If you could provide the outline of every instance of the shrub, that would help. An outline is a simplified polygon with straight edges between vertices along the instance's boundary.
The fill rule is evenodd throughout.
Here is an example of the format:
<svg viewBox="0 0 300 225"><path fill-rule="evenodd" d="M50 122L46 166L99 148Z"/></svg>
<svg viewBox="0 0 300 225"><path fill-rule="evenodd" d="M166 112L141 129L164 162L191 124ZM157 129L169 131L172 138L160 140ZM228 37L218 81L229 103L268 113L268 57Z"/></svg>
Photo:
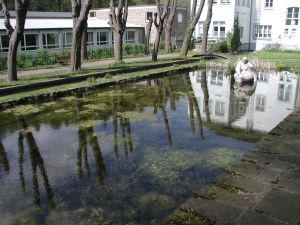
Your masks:
<svg viewBox="0 0 300 225"><path fill-rule="evenodd" d="M41 50L37 50L36 53L36 59L37 65L48 65L49 57L49 51L48 51L44 49L39 49Z"/></svg>
<svg viewBox="0 0 300 225"><path fill-rule="evenodd" d="M210 51L213 52L217 52L228 53L228 48L227 41L225 40L221 41L219 41L215 43L211 44Z"/></svg>
<svg viewBox="0 0 300 225"><path fill-rule="evenodd" d="M280 43L276 42L269 42L264 46L263 50L272 51L280 51L282 47L282 45Z"/></svg>

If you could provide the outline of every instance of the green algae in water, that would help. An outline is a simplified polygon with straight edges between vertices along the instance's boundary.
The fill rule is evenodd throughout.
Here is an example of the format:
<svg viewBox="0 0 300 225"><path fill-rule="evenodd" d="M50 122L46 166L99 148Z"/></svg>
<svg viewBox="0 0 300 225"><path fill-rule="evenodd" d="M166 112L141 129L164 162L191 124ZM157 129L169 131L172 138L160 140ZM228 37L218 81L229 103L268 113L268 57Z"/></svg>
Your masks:
<svg viewBox="0 0 300 225"><path fill-rule="evenodd" d="M53 112L58 113L66 113L70 111L65 109L59 109L61 110L56 110Z"/></svg>
<svg viewBox="0 0 300 225"><path fill-rule="evenodd" d="M137 121L144 120L148 120L153 121L157 120L156 116L153 115L149 113L141 113L134 111L129 111L125 112L118 112L117 115L122 117L125 118L126 118Z"/></svg>
<svg viewBox="0 0 300 225"><path fill-rule="evenodd" d="M204 160L209 164L207 165L222 167L224 167L231 163L242 156L243 152L226 148L219 148L217 149L209 149L207 155L204 156Z"/></svg>
<svg viewBox="0 0 300 225"><path fill-rule="evenodd" d="M87 108L93 110L100 110L98 109L103 110L105 109L107 105L105 103L102 103L98 104L87 104L82 107Z"/></svg>
<svg viewBox="0 0 300 225"><path fill-rule="evenodd" d="M7 109L2 112L7 113L13 113L17 115L26 115L34 113L37 113L41 111L41 109L37 107L39 106L33 105L19 105L13 108Z"/></svg>
<svg viewBox="0 0 300 225"><path fill-rule="evenodd" d="M105 121L101 120L85 120L87 121L82 121L77 124L78 127L87 128L91 127L97 124L101 124Z"/></svg>

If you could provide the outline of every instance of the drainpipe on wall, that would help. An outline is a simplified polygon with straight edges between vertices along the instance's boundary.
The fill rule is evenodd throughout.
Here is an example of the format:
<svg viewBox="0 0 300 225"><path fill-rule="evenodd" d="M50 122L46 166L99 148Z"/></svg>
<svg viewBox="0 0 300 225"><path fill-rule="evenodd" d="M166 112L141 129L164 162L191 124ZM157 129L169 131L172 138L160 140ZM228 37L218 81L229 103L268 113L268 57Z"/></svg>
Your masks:
<svg viewBox="0 0 300 225"><path fill-rule="evenodd" d="M251 25L252 21L252 6L253 8L252 4L253 6L253 1L250 1L251 5L250 6L250 24L249 28L250 26L249 39L248 49L250 52L250 44L252 29L252 23Z"/></svg>

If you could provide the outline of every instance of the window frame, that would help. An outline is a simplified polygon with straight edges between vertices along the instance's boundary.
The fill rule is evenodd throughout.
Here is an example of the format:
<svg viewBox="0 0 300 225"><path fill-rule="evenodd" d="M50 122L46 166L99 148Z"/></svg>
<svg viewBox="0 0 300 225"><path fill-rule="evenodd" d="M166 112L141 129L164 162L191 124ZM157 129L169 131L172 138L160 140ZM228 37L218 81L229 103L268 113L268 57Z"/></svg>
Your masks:
<svg viewBox="0 0 300 225"><path fill-rule="evenodd" d="M254 39L271 39L272 37L272 25L261 25L255 24L254 27Z"/></svg>
<svg viewBox="0 0 300 225"><path fill-rule="evenodd" d="M267 9L273 9L274 5L274 1L272 0L265 0L264 8Z"/></svg>
<svg viewBox="0 0 300 225"><path fill-rule="evenodd" d="M126 30L125 33L124 37L125 37L124 43L125 42L127 44L135 44L136 42L136 30ZM133 39L129 39L128 36L129 32L133 32Z"/></svg>
<svg viewBox="0 0 300 225"><path fill-rule="evenodd" d="M3 53L7 53L9 49L9 35L7 34L0 34L0 42L1 52ZM4 48L3 45L3 41L5 41L5 43L7 43L7 47L5 46ZM4 39L5 39L7 40L3 40ZM6 38L3 38L4 37Z"/></svg>
<svg viewBox="0 0 300 225"><path fill-rule="evenodd" d="M42 35L42 45L43 49L60 49L60 40L59 36L60 36L58 31L46 31L48 32L43 32ZM54 38L55 37L54 41L57 37L57 43L53 44L48 44L49 42L48 35L50 35L50 38L52 34Z"/></svg>
<svg viewBox="0 0 300 225"><path fill-rule="evenodd" d="M231 4L231 0L221 0L221 4Z"/></svg>
<svg viewBox="0 0 300 225"><path fill-rule="evenodd" d="M20 42L21 50L22 51L35 51L39 49L40 48L39 41L39 34L37 33L24 33L24 34ZM26 36L30 36L28 35L35 35L36 44L34 45L27 45L27 43Z"/></svg>
<svg viewBox="0 0 300 225"><path fill-rule="evenodd" d="M148 15L149 14L151 13L151 18L153 18L153 13L151 10L150 12L146 12L145 15L145 21L148 22L150 21Z"/></svg>
<svg viewBox="0 0 300 225"><path fill-rule="evenodd" d="M71 48L72 44L72 34L73 36L72 32L62 32L62 44L63 48ZM71 39L70 42L67 42L67 38L66 35L70 35Z"/></svg>
<svg viewBox="0 0 300 225"><path fill-rule="evenodd" d="M286 14L286 21L285 25L288 26L298 26L299 24L299 15L300 7L289 7L288 9L287 7ZM292 12L290 13L289 10L290 9L292 9ZM297 14L297 17L295 17L295 14ZM297 9L297 12L294 11ZM293 25L294 20L295 22ZM289 13L290 15L289 17ZM288 22L289 21L291 22ZM291 24L288 24L289 23Z"/></svg>
<svg viewBox="0 0 300 225"><path fill-rule="evenodd" d="M108 46L110 44L109 41L110 43L109 38L109 30L97 30L96 33L96 45L99 46ZM101 37L105 37L100 35L103 33L107 34L106 35L106 39L105 41L101 40Z"/></svg>
<svg viewBox="0 0 300 225"><path fill-rule="evenodd" d="M183 23L183 13L178 13L177 17L178 19L177 20L179 24Z"/></svg>
<svg viewBox="0 0 300 225"><path fill-rule="evenodd" d="M224 21L213 21L213 32L212 36L214 37L225 38L226 36L226 22ZM224 31L221 31L221 28L224 28ZM217 26L218 30L216 31L215 29ZM217 32L217 35L215 35L215 32Z"/></svg>

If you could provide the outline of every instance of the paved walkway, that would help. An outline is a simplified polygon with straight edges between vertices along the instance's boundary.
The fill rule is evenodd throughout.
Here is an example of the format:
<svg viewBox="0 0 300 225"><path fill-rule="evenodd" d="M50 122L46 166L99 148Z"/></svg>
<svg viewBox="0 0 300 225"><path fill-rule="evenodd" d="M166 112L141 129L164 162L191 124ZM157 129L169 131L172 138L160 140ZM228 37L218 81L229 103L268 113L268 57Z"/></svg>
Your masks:
<svg viewBox="0 0 300 225"><path fill-rule="evenodd" d="M39 74L54 72L59 71L64 71L69 70L70 66L66 65L67 66L63 66L52 68L39 69L35 70L18 71L18 77L34 75ZM104 65L108 65L116 61L113 59L108 59L106 60L101 60L92 62L88 62L82 63L82 68L94 67ZM124 58L123 61L128 62L140 61L145 60L151 60L152 55L147 55L149 56L142 56L130 58ZM179 53L171 53L169 54L162 54L158 55L158 59L177 57L179 56ZM0 74L0 79L7 79L7 73L3 73L5 74Z"/></svg>
<svg viewBox="0 0 300 225"><path fill-rule="evenodd" d="M187 200L174 214L182 213L182 210L192 212L197 215L202 215L206 220L205 224L256 225L263 225L286 224L300 225L300 141L299 137L300 131L300 108L298 108L280 123L240 159L226 169L206 187L194 196Z"/></svg>

